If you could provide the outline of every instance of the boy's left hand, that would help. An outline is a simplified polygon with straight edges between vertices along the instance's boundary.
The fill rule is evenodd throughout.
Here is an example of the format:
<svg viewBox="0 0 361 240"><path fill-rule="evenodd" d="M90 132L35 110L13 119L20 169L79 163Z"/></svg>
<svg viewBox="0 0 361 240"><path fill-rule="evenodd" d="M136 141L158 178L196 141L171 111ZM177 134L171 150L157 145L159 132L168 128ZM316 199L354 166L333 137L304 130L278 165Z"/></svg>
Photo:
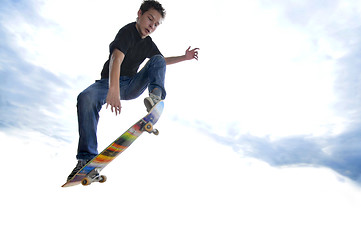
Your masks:
<svg viewBox="0 0 361 240"><path fill-rule="evenodd" d="M189 60L194 59L198 60L198 52L199 48L195 48L191 50L189 49L192 47L188 46L190 47L186 50L185 54L186 60Z"/></svg>

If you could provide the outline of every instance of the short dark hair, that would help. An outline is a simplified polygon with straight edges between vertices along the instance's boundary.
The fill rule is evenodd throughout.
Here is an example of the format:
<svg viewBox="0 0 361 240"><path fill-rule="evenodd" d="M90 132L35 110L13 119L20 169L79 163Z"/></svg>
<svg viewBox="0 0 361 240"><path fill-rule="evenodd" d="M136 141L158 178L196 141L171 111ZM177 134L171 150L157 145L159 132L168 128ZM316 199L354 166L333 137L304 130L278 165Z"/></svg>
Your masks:
<svg viewBox="0 0 361 240"><path fill-rule="evenodd" d="M143 14L150 9L152 9L152 8L159 12L161 14L162 18L165 18L166 12L165 10L159 2L154 0L144 0L141 6L140 5L140 9L142 13Z"/></svg>

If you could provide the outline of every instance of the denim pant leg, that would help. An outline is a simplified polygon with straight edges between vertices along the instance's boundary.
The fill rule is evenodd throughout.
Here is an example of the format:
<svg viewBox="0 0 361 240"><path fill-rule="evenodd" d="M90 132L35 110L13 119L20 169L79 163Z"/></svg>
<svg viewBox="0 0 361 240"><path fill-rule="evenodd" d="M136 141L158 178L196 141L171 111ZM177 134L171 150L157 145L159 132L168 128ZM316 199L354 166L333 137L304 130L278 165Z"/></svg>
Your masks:
<svg viewBox="0 0 361 240"><path fill-rule="evenodd" d="M78 96L77 110L78 116L79 139L77 159L91 159L98 154L97 147L97 128L99 117L99 112L104 104L105 104L109 86L108 79L104 79L97 81L82 92Z"/></svg>
<svg viewBox="0 0 361 240"><path fill-rule="evenodd" d="M151 58L141 70L133 77L128 80L129 82L127 85L120 83L120 91L122 100L127 100L134 99L140 96L146 89L148 87L149 92L151 92L156 88L160 89L161 93L161 98L165 100L166 94L165 87L164 87L166 68L166 63L164 57L160 55L156 55Z"/></svg>

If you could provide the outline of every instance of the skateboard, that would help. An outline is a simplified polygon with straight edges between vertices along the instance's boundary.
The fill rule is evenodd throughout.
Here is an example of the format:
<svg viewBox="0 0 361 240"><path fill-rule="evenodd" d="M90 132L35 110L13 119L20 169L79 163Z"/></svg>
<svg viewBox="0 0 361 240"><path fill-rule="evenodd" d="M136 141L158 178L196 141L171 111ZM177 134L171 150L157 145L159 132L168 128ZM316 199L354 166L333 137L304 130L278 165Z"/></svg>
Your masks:
<svg viewBox="0 0 361 240"><path fill-rule="evenodd" d="M103 168L104 168L112 161L132 144L144 131L158 135L159 131L152 126L156 123L160 117L164 107L164 102L160 101L151 109L147 115L138 121L100 153L87 163L79 172L74 175L74 177L67 181L62 187L68 187L76 185L81 183L83 185L89 185L94 182L98 182L102 183L107 180L106 176L99 174Z"/></svg>

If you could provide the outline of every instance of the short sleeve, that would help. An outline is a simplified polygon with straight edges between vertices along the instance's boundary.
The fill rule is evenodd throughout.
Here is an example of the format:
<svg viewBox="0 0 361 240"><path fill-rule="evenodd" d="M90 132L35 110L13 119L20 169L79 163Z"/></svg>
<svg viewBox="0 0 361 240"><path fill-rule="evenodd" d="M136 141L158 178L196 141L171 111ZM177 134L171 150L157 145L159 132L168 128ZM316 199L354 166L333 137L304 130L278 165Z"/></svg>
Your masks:
<svg viewBox="0 0 361 240"><path fill-rule="evenodd" d="M125 54L127 54L128 49L131 47L133 40L133 36L131 31L129 31L129 28L123 28L121 29L120 29L116 36L114 40L109 46L110 54L115 50L113 49L117 49L119 50Z"/></svg>

